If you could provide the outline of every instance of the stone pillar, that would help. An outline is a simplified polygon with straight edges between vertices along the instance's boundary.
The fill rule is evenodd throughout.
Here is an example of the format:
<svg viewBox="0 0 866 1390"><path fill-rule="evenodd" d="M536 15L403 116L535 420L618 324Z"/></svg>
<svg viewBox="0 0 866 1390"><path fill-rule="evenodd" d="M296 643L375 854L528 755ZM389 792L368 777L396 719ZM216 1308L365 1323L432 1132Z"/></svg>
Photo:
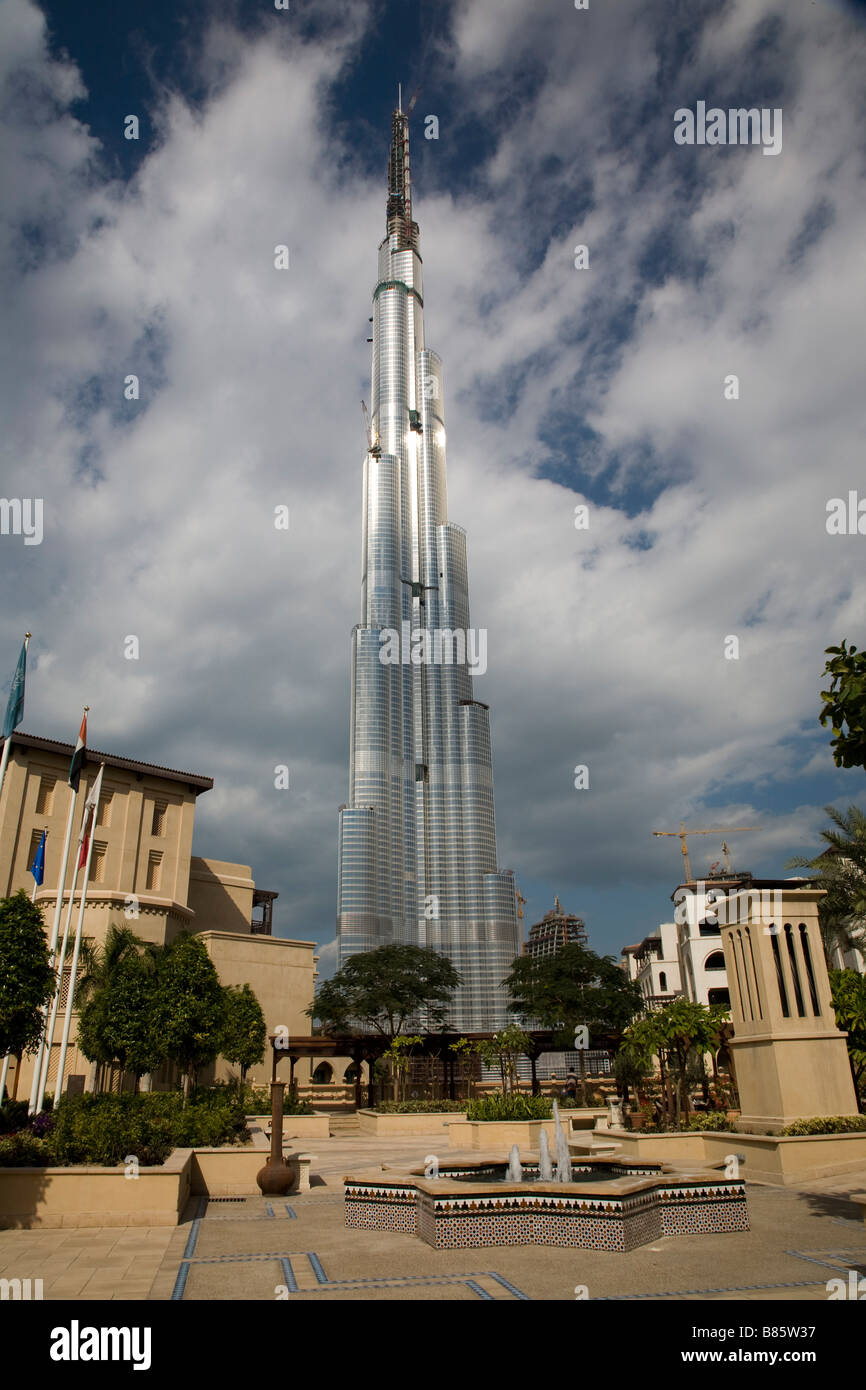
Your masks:
<svg viewBox="0 0 866 1390"><path fill-rule="evenodd" d="M742 1111L736 1127L756 1132L775 1133L798 1118L858 1114L845 1037L836 1025L818 920L818 904L824 892L783 880L755 881L731 891L719 917L730 995L734 1036L730 1043Z"/></svg>

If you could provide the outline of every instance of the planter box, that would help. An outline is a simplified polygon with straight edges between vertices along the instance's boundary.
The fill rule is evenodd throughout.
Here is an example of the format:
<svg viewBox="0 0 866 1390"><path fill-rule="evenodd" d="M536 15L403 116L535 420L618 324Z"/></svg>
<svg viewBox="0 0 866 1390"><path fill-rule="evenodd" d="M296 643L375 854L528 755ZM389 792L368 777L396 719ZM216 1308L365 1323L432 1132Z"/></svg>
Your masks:
<svg viewBox="0 0 866 1390"><path fill-rule="evenodd" d="M126 1177L123 1166L111 1168L92 1165L46 1168L0 1168L0 1228L69 1227L176 1226L191 1195L230 1196L260 1195L255 1176L267 1160L267 1152L248 1146L228 1146L219 1148L176 1149L160 1167L140 1167L137 1178Z"/></svg>
<svg viewBox="0 0 866 1390"><path fill-rule="evenodd" d="M356 1112L362 1135L397 1138L418 1135L434 1135L444 1137L443 1125L453 1122L465 1122L465 1114L456 1111L394 1114L379 1114L373 1110L365 1109Z"/></svg>
<svg viewBox="0 0 866 1390"><path fill-rule="evenodd" d="M122 1166L112 1168L93 1165L35 1168L0 1168L0 1228L63 1227L176 1226L190 1194L192 1149L179 1149L172 1152L160 1167L140 1167L137 1178L127 1177Z"/></svg>
<svg viewBox="0 0 866 1390"><path fill-rule="evenodd" d="M521 1152L537 1150L542 1129L546 1130L552 1153L555 1148L555 1121L551 1118L546 1120L512 1121L477 1121L461 1120L448 1122L448 1135L449 1147L453 1149L468 1149L481 1152L507 1155L512 1145L517 1144ZM568 1125L562 1125L568 1135Z"/></svg>
<svg viewBox="0 0 866 1390"><path fill-rule="evenodd" d="M297 1138L303 1140L329 1138L329 1116L325 1113L316 1113L308 1116L283 1115L283 1139ZM271 1120L270 1114L260 1116L247 1116L248 1123L258 1126L263 1133L267 1133Z"/></svg>
<svg viewBox="0 0 866 1390"><path fill-rule="evenodd" d="M729 1154L742 1153L747 1157L740 1174L747 1179L777 1185L798 1184L819 1178L847 1174L866 1166L866 1131L844 1135L810 1136L775 1136L755 1135L742 1132L692 1132L680 1134L638 1134L624 1130L610 1130L610 1137L621 1145L620 1155L672 1163L685 1160L708 1163L723 1163Z"/></svg>

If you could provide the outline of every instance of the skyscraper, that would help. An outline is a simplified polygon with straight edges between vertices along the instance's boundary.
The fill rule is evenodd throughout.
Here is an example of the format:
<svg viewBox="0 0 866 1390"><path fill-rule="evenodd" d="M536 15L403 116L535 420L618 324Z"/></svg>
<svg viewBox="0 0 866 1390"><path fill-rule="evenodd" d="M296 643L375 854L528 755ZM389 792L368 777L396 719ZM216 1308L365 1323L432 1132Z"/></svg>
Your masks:
<svg viewBox="0 0 866 1390"><path fill-rule="evenodd" d="M472 672L486 664L486 635L470 629L465 531L447 519L444 408L441 359L424 345L422 266L418 226L412 219L408 118L399 105L393 114L385 237L379 246L378 279L373 295L371 418L363 474L361 620L352 635L349 804L340 811L337 927L340 965L352 955L394 941L430 946L450 957L463 979L449 1018L453 1028L480 1032L504 1026L507 1019L502 981L519 949L513 873L497 869L492 770L488 706L474 698Z"/></svg>
<svg viewBox="0 0 866 1390"><path fill-rule="evenodd" d="M538 960L555 954L567 945L576 944L587 946L588 940L584 920L575 914L566 914L556 896L554 909L546 913L541 921L530 927L528 938L523 947L523 953Z"/></svg>

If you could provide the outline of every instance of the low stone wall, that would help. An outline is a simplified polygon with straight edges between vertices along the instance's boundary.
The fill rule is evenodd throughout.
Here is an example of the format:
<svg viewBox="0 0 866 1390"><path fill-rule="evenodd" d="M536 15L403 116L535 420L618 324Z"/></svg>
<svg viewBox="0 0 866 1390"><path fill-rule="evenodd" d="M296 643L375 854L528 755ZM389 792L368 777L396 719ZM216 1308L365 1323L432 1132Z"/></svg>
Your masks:
<svg viewBox="0 0 866 1390"><path fill-rule="evenodd" d="M522 1121L481 1121L455 1120L450 1116L447 1122L449 1147L453 1149L467 1149L486 1153L507 1155L512 1145L517 1144L521 1152L537 1150L542 1129L546 1130L552 1153L555 1146L555 1127L553 1119Z"/></svg>
<svg viewBox="0 0 866 1390"><path fill-rule="evenodd" d="M297 1138L303 1140L329 1138L329 1116L325 1113L317 1113L310 1115L283 1115L283 1139ZM248 1123L259 1127L264 1134L269 1130L271 1119L269 1115L247 1116Z"/></svg>
<svg viewBox="0 0 866 1390"><path fill-rule="evenodd" d="M752 1135L740 1132L691 1132L683 1134L647 1134L623 1130L608 1130L605 1137L621 1146L619 1152L624 1156L673 1163L688 1161L723 1163L730 1154L745 1154L745 1161L740 1170L745 1179L779 1185L801 1184L820 1178L845 1174L866 1166L866 1132L843 1135L811 1136L780 1136Z"/></svg>
<svg viewBox="0 0 866 1390"><path fill-rule="evenodd" d="M166 1226L177 1225L190 1194L192 1149L177 1149L158 1167L140 1167L137 1177L127 1176L124 1167L102 1167L94 1165L39 1168L0 1168L0 1228L63 1227Z"/></svg>
<svg viewBox="0 0 866 1390"><path fill-rule="evenodd" d="M380 1114L370 1109L363 1109L356 1112L357 1117L362 1134L380 1137L398 1138L419 1135L433 1135L444 1138L445 1132L443 1127L448 1123L465 1121L465 1113L453 1111L443 1112Z"/></svg>
<svg viewBox="0 0 866 1390"><path fill-rule="evenodd" d="M176 1149L159 1167L139 1167L138 1177L127 1177L123 1165L114 1168L89 1165L49 1168L0 1168L0 1228L147 1226L177 1226L190 1195L227 1196L259 1195L256 1176L267 1160L267 1151L249 1146L228 1146L220 1148Z"/></svg>

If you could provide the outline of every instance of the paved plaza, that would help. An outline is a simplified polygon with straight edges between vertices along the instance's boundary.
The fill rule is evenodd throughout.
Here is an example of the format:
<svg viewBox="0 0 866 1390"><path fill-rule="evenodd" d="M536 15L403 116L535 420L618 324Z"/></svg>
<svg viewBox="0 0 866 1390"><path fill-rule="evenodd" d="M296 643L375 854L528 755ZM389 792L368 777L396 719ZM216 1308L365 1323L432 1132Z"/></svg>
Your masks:
<svg viewBox="0 0 866 1390"><path fill-rule="evenodd" d="M192 1198L179 1227L0 1230L0 1277L42 1279L45 1299L194 1300L574 1300L578 1286L592 1299L761 1300L826 1301L828 1280L853 1270L866 1276L866 1223L848 1194L866 1191L866 1170L794 1189L748 1184L750 1232L662 1238L629 1254L537 1247L436 1251L409 1234L345 1229L341 1178L385 1163L396 1168L418 1165L435 1143L431 1135L398 1142L350 1135L315 1141L312 1191L287 1198Z"/></svg>

